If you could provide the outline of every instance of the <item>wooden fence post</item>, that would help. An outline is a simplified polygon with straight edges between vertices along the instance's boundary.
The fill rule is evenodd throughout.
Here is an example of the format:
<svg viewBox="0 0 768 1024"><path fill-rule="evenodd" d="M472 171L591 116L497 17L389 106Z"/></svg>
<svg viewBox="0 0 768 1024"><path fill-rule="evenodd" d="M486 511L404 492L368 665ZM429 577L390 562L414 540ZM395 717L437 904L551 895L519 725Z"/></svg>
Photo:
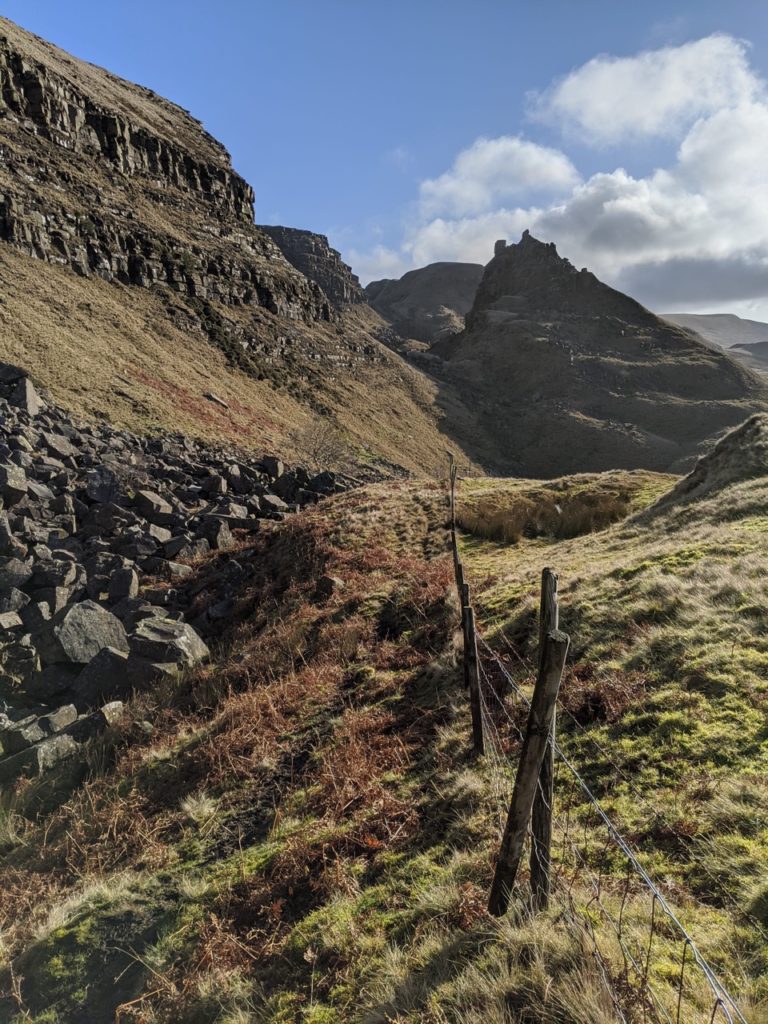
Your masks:
<svg viewBox="0 0 768 1024"><path fill-rule="evenodd" d="M497 917L503 915L508 908L510 895L517 873L538 782L541 765L551 734L552 719L570 639L559 630L546 634L544 652L531 703L527 726L500 852L489 899L489 912Z"/></svg>
<svg viewBox="0 0 768 1024"><path fill-rule="evenodd" d="M479 666L474 611L471 605L466 605L463 610L465 626L465 678L469 691L472 724L473 744L473 751L480 756L484 753L484 738L481 706Z"/></svg>
<svg viewBox="0 0 768 1024"><path fill-rule="evenodd" d="M541 765L533 806L531 820L532 834L530 860L533 911L545 910L548 906L550 890L552 819L554 791L554 745L556 733L556 708L553 708L550 736ZM558 576L546 567L542 573L539 626L538 667L541 672L544 655L546 636L559 629L559 613L557 592Z"/></svg>

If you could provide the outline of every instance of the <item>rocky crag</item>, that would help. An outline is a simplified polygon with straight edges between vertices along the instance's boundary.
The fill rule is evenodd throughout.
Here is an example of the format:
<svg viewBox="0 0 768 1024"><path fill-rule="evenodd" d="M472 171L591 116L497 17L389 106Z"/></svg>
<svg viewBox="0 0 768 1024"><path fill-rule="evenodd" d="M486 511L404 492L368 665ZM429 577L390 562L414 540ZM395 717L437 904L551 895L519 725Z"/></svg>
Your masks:
<svg viewBox="0 0 768 1024"><path fill-rule="evenodd" d="M430 351L445 360L443 372L460 387L466 403L484 410L481 427L508 444L503 471L538 476L613 468L685 469L706 440L768 406L768 389L756 375L688 332L656 316L633 299L605 285L586 269L580 271L558 255L554 245L542 243L525 233L518 245L497 244L496 254L486 268L463 332L436 344Z"/></svg>
<svg viewBox="0 0 768 1024"><path fill-rule="evenodd" d="M303 459L295 434L315 435L332 427L355 458L409 468L432 468L446 446L445 416L435 401L435 386L381 343L388 329L362 301L355 279L329 247L312 235L312 279L293 266L270 236L254 224L252 188L233 170L228 153L188 112L150 91L77 59L0 18L0 288L0 358L29 367L36 381L50 389L59 405L87 415L105 416L132 429L178 429L207 438L226 436ZM221 395L229 411L216 413L202 396L209 390Z"/></svg>
<svg viewBox="0 0 768 1024"><path fill-rule="evenodd" d="M149 439L111 428L80 425L39 394L22 368L0 363L0 667L0 785L57 768L70 783L82 769L81 744L109 726L121 713L124 698L208 657L205 638L232 614L233 594L248 579L249 565L238 559L239 539L258 530L265 520L275 520L344 488L332 473L312 474L298 467L289 472L275 456L258 459L192 442L180 435ZM200 609L199 596L185 592L184 581L193 575L189 561L217 550L225 559L218 573L216 599Z"/></svg>
<svg viewBox="0 0 768 1024"><path fill-rule="evenodd" d="M260 230L272 239L289 262L306 277L320 287L336 309L341 309L346 305L366 302L366 295L351 267L344 263L339 252L331 247L326 236L305 230L280 226L260 225Z"/></svg>
<svg viewBox="0 0 768 1024"><path fill-rule="evenodd" d="M77 273L144 287L160 284L192 298L259 307L288 318L312 321L331 318L328 301L317 286L296 274L277 248L253 225L253 191L232 168L228 153L185 111L147 90L73 59L0 18L0 139L4 150L0 182L0 237L35 258L72 267Z"/></svg>

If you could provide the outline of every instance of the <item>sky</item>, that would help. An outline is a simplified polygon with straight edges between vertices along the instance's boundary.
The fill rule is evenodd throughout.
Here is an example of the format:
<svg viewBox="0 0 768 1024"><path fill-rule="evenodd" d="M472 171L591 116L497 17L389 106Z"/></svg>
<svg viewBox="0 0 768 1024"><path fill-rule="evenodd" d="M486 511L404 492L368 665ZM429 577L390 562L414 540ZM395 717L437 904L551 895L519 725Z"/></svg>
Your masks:
<svg viewBox="0 0 768 1024"><path fill-rule="evenodd" d="M731 312L768 322L768 4L763 0L644 0L387 0L130 0L4 0L0 13L65 49L165 95L191 111L231 151L235 168L255 187L257 223L279 223L325 233L365 282L440 260L489 261L496 238L517 240L523 229L557 245L560 253L659 311Z"/></svg>

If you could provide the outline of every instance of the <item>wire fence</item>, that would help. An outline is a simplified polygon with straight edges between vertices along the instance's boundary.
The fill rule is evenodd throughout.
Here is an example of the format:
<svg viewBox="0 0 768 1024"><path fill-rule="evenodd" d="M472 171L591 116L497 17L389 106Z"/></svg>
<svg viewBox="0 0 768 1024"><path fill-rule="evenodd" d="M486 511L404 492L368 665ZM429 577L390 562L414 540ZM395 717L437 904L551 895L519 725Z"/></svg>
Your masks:
<svg viewBox="0 0 768 1024"><path fill-rule="evenodd" d="M552 894L572 924L583 936L611 997L617 1019L628 1024L692 1024L696 1022L748 1024L743 1012L702 952L674 909L668 892L651 877L629 839L611 819L576 764L554 738L556 806L547 803L539 781L538 792L554 822ZM491 783L492 804L501 835L514 779L514 759L523 741L530 701L504 662L476 629L472 615L472 646L477 651L479 715L482 726L482 749ZM458 544L456 526L456 467L452 462L450 482L450 521L454 560L460 603L469 600ZM595 746L647 808L663 820L660 813L595 741ZM582 728L562 703L557 709ZM469 640L465 632L465 651Z"/></svg>

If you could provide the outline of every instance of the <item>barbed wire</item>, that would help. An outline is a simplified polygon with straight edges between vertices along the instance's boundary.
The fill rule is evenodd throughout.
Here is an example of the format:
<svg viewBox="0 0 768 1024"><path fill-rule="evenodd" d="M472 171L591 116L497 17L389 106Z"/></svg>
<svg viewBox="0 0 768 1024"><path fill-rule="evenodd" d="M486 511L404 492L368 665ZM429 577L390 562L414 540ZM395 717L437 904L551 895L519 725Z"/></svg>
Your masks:
<svg viewBox="0 0 768 1024"><path fill-rule="evenodd" d="M569 771L588 802L596 812L615 844L619 848L652 895L654 902L679 932L683 941L705 977L716 999L720 1000L726 1020L731 1024L736 1020L743 1024L747 1022L733 998L718 978L713 969L696 945L694 941L636 855L629 842L615 826L581 774L556 740L554 746L555 754ZM530 701L503 664L481 635L477 633L477 642L501 672L512 689L526 706L530 708ZM519 731L519 729L501 700L491 686L490 691L495 695L511 726Z"/></svg>

